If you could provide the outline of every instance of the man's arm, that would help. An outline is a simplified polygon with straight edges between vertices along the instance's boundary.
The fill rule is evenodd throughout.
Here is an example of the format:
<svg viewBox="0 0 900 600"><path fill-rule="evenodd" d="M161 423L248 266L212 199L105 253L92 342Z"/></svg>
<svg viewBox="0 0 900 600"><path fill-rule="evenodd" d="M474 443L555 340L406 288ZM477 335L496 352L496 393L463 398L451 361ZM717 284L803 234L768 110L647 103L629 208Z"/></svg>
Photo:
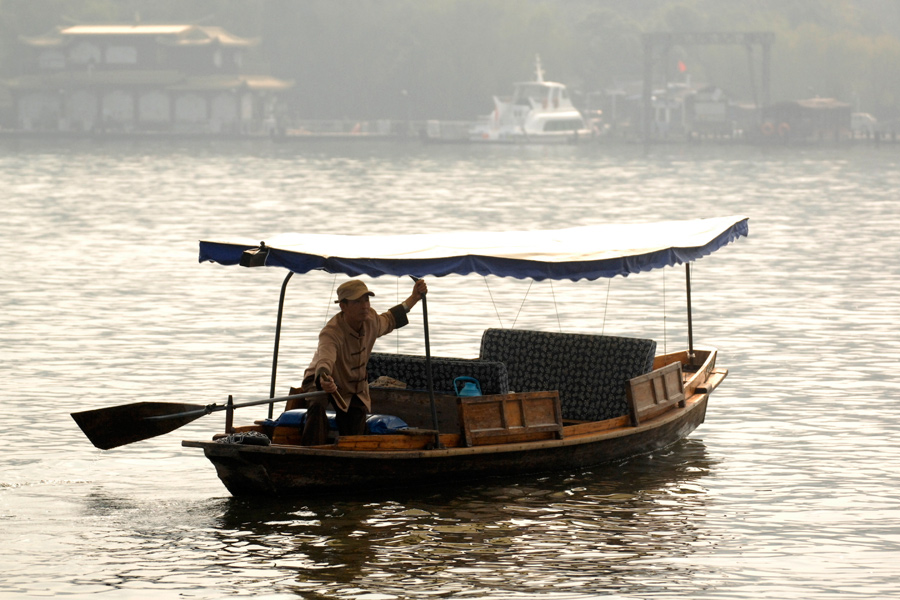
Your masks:
<svg viewBox="0 0 900 600"><path fill-rule="evenodd" d="M316 360L313 366L315 375L315 383L318 389L324 389L322 380L323 376L332 376L337 359L338 340L334 339L327 328L320 332L317 349L315 354Z"/></svg>
<svg viewBox="0 0 900 600"><path fill-rule="evenodd" d="M419 301L424 296L427 291L427 286L424 280L419 279L414 283L412 294L400 304L392 308L386 313L380 316L380 320L382 324L379 333L379 337L386 334L395 329L400 328L408 324L408 319L407 314ZM386 319L387 314L392 315L393 323Z"/></svg>

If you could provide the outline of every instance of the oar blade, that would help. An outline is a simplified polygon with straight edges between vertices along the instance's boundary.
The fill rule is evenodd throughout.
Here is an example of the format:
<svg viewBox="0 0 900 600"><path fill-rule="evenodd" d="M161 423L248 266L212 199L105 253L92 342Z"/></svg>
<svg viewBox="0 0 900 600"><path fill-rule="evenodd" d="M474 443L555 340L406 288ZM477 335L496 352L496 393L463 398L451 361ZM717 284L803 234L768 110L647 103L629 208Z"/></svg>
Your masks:
<svg viewBox="0 0 900 600"><path fill-rule="evenodd" d="M168 433L204 415L202 405L177 403L148 402L130 404L72 413L73 418L95 447L106 450ZM163 419L152 419L147 417L172 417Z"/></svg>

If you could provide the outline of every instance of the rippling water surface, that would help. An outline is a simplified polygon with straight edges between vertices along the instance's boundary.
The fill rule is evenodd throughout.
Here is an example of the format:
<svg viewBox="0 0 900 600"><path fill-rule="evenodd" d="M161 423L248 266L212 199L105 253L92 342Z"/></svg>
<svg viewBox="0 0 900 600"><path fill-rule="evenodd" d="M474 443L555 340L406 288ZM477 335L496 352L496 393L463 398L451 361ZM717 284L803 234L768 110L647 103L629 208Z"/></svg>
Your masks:
<svg viewBox="0 0 900 600"><path fill-rule="evenodd" d="M900 148L762 149L703 146L659 148L647 157L637 148L492 148L376 144L322 146L86 143L0 145L0 355L3 367L0 472L0 595L132 598L532 598L867 598L896 596L900 545L900 402L898 187ZM104 453L91 447L68 413L142 400L206 403L267 397L275 315L283 273L197 264L197 240L239 236L262 240L278 232L402 233L478 229L558 228L591 223L648 221L734 214L750 216L750 236L697 263L692 281L696 343L717 346L730 375L711 400L706 423L688 439L660 453L594 469L509 481L474 482L464 487L287 501L231 499L202 453L180 447L180 439L205 439L222 428L221 413L197 421L172 434ZM686 346L682 268L577 285L450 277L430 281L429 310L433 354L475 357L482 328L501 326L653 337L668 351ZM320 273L293 278L289 288L277 391L297 381L330 310L335 277ZM378 343L381 350L422 353L424 340L416 317L412 326ZM408 295L409 282L381 279L370 282L384 308Z"/></svg>

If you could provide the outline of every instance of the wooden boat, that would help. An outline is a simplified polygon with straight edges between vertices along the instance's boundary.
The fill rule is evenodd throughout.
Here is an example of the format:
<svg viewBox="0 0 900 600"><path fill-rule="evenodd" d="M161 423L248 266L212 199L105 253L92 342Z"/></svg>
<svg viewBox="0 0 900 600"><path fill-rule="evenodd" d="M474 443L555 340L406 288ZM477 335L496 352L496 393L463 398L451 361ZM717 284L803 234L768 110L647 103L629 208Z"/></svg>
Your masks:
<svg viewBox="0 0 900 600"><path fill-rule="evenodd" d="M581 374L567 366L559 376L582 380L591 390L588 400L598 397L592 379L598 369L620 369L625 351L609 352L609 339L615 340L614 348L656 348L652 340L492 329L484 333L481 358L469 360L431 357L428 350L426 305L426 357L402 357L405 362L424 363L431 375L426 391L372 387L373 413L396 415L409 425L406 429L384 435L343 436L324 446L299 446L299 429L269 420L234 428L224 433L257 432L273 442L268 445L206 441L183 441L183 446L202 449L232 495L298 495L338 490L362 490L436 482L449 483L483 477L574 469L658 450L685 437L704 421L709 397L728 372L716 365L716 349L693 349L693 333L689 326L690 349L651 358L652 365L620 382L622 388L608 391L614 400L598 413L566 385L536 389L527 360L538 361L545 369L567 344L593 361ZM727 218L608 228L589 227L553 232L395 236L391 238L289 235L261 244L201 242L201 259L226 264L285 266L292 273L319 269L351 275L410 275L418 277L472 272L519 277L570 279L606 277L684 263L689 272L691 262L748 233L746 217ZM444 393L448 384L435 381L473 368L484 377L490 366L507 367L508 391L465 397ZM370 362L380 360L379 374L390 374L391 356L375 354ZM571 418L579 412L595 413L595 420ZM242 435L231 435L232 441L242 441ZM511 347L525 344L524 353Z"/></svg>
<svg viewBox="0 0 900 600"><path fill-rule="evenodd" d="M594 422L568 422L559 418L559 397L554 391L485 396L477 399L446 396L440 399L443 414L453 414L452 405L460 401L461 433L450 427L442 427L439 447L435 447L432 431L418 428L391 435L344 436L327 446L303 447L291 442L285 433L275 433L275 443L268 446L219 443L215 441L182 441L183 446L201 448L217 470L218 476L233 495L298 495L339 490L360 490L439 483L467 482L479 478L576 469L658 450L685 437L704 421L709 396L728 372L715 367L715 350L696 352L702 368L682 378L683 365L689 364L686 351L681 357L670 355L657 358L658 365L673 360L633 387L633 407L643 418L635 421L631 415ZM375 393L373 409L400 414L411 423L424 422L427 392L394 392L381 390ZM240 431L267 431L263 425L236 428Z"/></svg>
<svg viewBox="0 0 900 600"><path fill-rule="evenodd" d="M305 495L331 491L400 487L435 482L450 484L491 476L571 470L659 450L685 437L704 421L709 397L728 373L717 365L715 348L694 348L691 319L690 264L748 233L748 218L738 216L687 221L617 226L590 226L547 232L459 233L379 237L285 234L260 244L247 241L201 241L200 260L229 265L282 267L288 270L281 291L269 398L240 404L198 406L143 403L72 414L97 447L110 448L164 433L214 410L227 410L225 430L207 441L186 440L182 446L202 449L232 495ZM371 387L372 412L400 418L405 426L379 435L333 436L325 446L299 446L300 428L288 413L242 426L233 426L233 409L305 396L274 397L284 294L292 275L318 269L333 273L422 277L474 273L523 278L579 280L630 274L684 263L687 286L688 349L656 356L656 341L637 338L492 328L483 332L479 357L469 359L430 356L426 300L422 302L425 337L425 356L373 353L368 364L369 380L385 377L407 383L407 388ZM457 395L456 378L463 376L480 381L482 395Z"/></svg>

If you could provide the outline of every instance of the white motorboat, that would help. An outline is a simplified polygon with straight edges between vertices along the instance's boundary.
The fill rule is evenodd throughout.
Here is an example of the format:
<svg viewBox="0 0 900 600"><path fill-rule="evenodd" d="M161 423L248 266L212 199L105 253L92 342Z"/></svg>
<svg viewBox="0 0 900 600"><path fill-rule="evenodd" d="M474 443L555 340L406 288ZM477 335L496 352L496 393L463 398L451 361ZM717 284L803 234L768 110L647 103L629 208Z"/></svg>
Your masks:
<svg viewBox="0 0 900 600"><path fill-rule="evenodd" d="M535 80L516 83L512 97L494 97L494 109L492 113L481 118L470 131L470 141L517 143L572 143L591 138L592 131L581 114L573 105L565 85L560 83L544 81L540 58L536 57Z"/></svg>

